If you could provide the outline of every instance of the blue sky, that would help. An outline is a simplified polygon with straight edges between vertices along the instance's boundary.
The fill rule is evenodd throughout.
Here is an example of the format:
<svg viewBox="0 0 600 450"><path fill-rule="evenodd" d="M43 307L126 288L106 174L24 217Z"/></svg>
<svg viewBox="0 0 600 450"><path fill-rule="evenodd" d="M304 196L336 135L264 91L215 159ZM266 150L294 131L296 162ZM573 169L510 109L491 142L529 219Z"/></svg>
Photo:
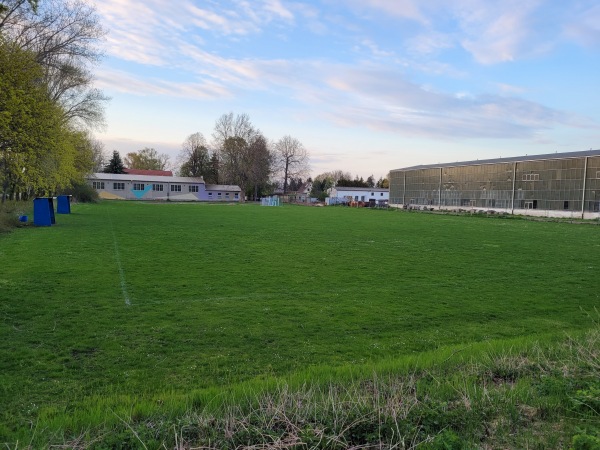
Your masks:
<svg viewBox="0 0 600 450"><path fill-rule="evenodd" d="M173 163L185 137L199 131L210 141L216 119L225 113L247 113L255 125L273 142L288 134L300 140L311 154L311 175L338 168L362 176L383 176L391 169L420 164L582 150L600 148L600 6L597 0L502 0L338 0L306 1L268 0L130 0L104 0L95 4L107 32L105 59L96 70L98 86L112 99L107 108L107 129L97 135L108 151L119 150L122 155L148 146L170 155Z"/></svg>

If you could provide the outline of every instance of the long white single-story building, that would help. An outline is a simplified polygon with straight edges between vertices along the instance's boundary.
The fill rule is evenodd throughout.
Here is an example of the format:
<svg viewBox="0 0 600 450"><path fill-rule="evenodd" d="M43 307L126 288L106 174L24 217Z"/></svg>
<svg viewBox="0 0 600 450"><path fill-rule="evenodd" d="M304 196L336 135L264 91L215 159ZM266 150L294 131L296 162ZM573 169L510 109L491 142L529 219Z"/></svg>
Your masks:
<svg viewBox="0 0 600 450"><path fill-rule="evenodd" d="M333 187L327 190L329 196L327 204L332 204L347 203L350 201L359 201L367 203L373 203L378 204L387 203L389 200L389 189L385 188L380 188L370 187L366 188L354 187Z"/></svg>
<svg viewBox="0 0 600 450"><path fill-rule="evenodd" d="M239 202L242 194L240 187L235 185L224 185L206 184L202 177L195 178L191 177L179 177L152 175L95 173L88 177L88 182L98 193L100 198L107 199L136 200L160 200L183 201L210 201Z"/></svg>

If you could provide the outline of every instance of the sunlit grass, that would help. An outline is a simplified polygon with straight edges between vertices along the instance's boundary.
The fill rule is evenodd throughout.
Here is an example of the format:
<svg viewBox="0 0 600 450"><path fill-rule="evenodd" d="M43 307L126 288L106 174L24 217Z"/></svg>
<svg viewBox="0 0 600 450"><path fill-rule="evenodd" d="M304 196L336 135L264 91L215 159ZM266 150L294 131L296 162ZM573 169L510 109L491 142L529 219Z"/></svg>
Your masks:
<svg viewBox="0 0 600 450"><path fill-rule="evenodd" d="M41 418L73 416L73 432L95 418L102 424L108 415L118 421L125 410L143 416L156 397L175 415L197 403L188 394L192 391L212 392L247 381L266 383L278 377L321 381L377 366L397 367L397 361L410 356L426 358L427 352L509 339L549 339L585 330L593 325L587 314L600 303L597 280L599 240L597 226L357 209L292 207L262 208L254 205L156 204L128 202L106 202L96 205L74 205L70 216L57 216L57 225L49 228L28 227L0 237L0 412L6 435Z"/></svg>

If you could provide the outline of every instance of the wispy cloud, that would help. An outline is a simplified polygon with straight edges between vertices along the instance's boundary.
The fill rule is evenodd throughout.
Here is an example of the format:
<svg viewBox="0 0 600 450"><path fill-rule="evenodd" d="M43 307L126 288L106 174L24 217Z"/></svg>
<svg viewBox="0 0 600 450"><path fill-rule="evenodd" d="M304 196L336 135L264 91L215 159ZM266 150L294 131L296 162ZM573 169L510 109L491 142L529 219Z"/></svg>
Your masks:
<svg viewBox="0 0 600 450"><path fill-rule="evenodd" d="M473 55L478 62L485 64L512 61L519 57L530 37L532 28L530 22L534 12L539 4L539 0L519 0L521 1L487 2L478 1L468 2L467 10L463 8L456 11L464 37L461 40L462 46Z"/></svg>
<svg viewBox="0 0 600 450"><path fill-rule="evenodd" d="M101 88L124 93L142 96L157 96L178 97L192 99L210 100L227 98L233 96L233 92L222 84L209 80L204 80L200 82L178 82L155 78L143 78L127 72L108 69L101 72L97 78L97 85Z"/></svg>
<svg viewBox="0 0 600 450"><path fill-rule="evenodd" d="M564 29L566 36L588 47L600 47L600 4L595 4L590 6L582 8L574 12L573 17L564 25Z"/></svg>
<svg viewBox="0 0 600 450"><path fill-rule="evenodd" d="M480 87L437 83L441 77L468 78L470 68L451 63L444 52L460 52L463 59L484 70L495 64L516 62L547 44L544 33L536 29L536 15L542 5L541 0L508 0L501 2L470 0L419 2L415 0L344 0L355 15L341 17L335 1L320 5L281 0L248 1L244 0L194 2L183 0L175 6L165 0L132 1L106 0L98 4L98 10L109 27L108 52L113 58L136 64L138 71L110 68L98 73L100 86L113 91L141 95L189 98L202 100L233 99L249 94L264 93L277 97L299 115L318 116L338 126L366 128L409 136L439 138L533 138L540 132L556 126L581 127L596 126L586 118L526 99L527 90L503 79L484 82ZM569 39L589 45L600 44L600 5L579 9L565 19L560 29ZM278 56L240 52L243 43L250 50L256 38L263 45L280 34L287 38L315 39L323 44L313 55L286 53L289 46L281 45ZM388 24L409 23L397 40L384 38L385 33L366 33L366 24L382 14ZM151 66L159 66L162 77L149 70ZM428 88L414 73L427 77ZM330 28L341 23L345 24L334 33Z"/></svg>
<svg viewBox="0 0 600 450"><path fill-rule="evenodd" d="M370 9L378 10L393 17L413 20L422 23L428 23L429 19L423 14L419 6L420 2L413 0L397 0L393 1L385 0L346 0L346 2L361 10Z"/></svg>
<svg viewBox="0 0 600 450"><path fill-rule="evenodd" d="M489 95L461 96L429 90L405 80L398 74L383 70L345 68L343 77L331 76L328 81L331 88L327 97L323 99L323 104L331 105L325 110L329 119L343 126L366 126L372 129L398 133L404 136L423 136L443 138L531 138L538 131L558 125L585 127L595 126L589 119L543 106L537 103L513 97Z"/></svg>

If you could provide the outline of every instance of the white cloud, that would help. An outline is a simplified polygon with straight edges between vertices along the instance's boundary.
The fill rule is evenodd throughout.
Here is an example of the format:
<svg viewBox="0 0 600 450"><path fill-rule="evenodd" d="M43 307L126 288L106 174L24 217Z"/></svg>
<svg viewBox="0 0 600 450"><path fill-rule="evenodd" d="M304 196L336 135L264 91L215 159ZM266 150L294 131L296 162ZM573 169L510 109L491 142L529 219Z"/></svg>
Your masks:
<svg viewBox="0 0 600 450"><path fill-rule="evenodd" d="M392 1L386 0L345 0L349 3L362 9L368 8L380 11L388 15L399 18L407 19L422 23L428 23L428 19L421 11L419 7L420 2L413 0L396 0Z"/></svg>
<svg viewBox="0 0 600 450"><path fill-rule="evenodd" d="M395 2L383 0L345 0L357 9L382 12L393 19L411 20L411 33L397 42L377 39L378 33L367 34L355 19L334 17L313 6L279 0L246 1L236 0L232 3L183 1L174 6L164 0L148 0L143 3L107 0L98 5L98 10L110 26L109 54L116 58L137 63L144 69L136 74L109 68L99 72L99 85L112 91L141 95L188 98L201 100L234 99L258 93L276 97L283 103L290 100L297 116L320 117L340 126L390 132L403 136L448 138L534 138L538 132L557 126L576 127L594 126L585 119L520 98L524 91L511 83L485 84L498 95L476 93L477 86L425 87L408 74L418 72L428 74L427 82L434 86L439 76L467 77L469 68L455 68L445 59L435 59L445 51L462 45L478 63L486 65L517 60L541 45L535 30L533 18L539 6L539 0L492 2L481 0L433 1L426 3L406 0ZM317 54L300 58L240 56L232 39L251 44L253 36L265 33L269 25L279 28L302 27L325 33L346 44L348 50L358 43L362 51L359 61ZM565 32L573 39L593 42L598 26L594 18L600 15L599 8L591 8L590 18L578 34L567 27ZM334 32L327 30L328 24L350 22ZM150 65L161 66L161 72L148 72ZM166 79L173 74L185 81Z"/></svg>
<svg viewBox="0 0 600 450"><path fill-rule="evenodd" d="M522 52L531 50L532 21L533 15L539 5L539 0L509 0L501 2L488 2L480 0L465 0L456 5L455 13L463 36L460 40L463 46L479 63L486 64L513 61L521 56Z"/></svg>
<svg viewBox="0 0 600 450"><path fill-rule="evenodd" d="M281 18L289 21L293 21L294 17L293 13L287 8L283 6L280 0L265 0L265 10L272 13Z"/></svg>
<svg viewBox="0 0 600 450"><path fill-rule="evenodd" d="M227 98L233 96L232 91L221 84L210 80L204 80L200 82L176 82L153 78L143 78L127 72L107 69L100 72L97 77L97 83L98 87L112 91L142 96L163 96L187 98L205 100L210 100Z"/></svg>
<svg viewBox="0 0 600 450"><path fill-rule="evenodd" d="M594 4L589 7L585 7L575 12L572 17L564 26L565 35L569 38L588 47L600 47L600 5Z"/></svg>
<svg viewBox="0 0 600 450"><path fill-rule="evenodd" d="M410 53L425 54L430 55L436 53L441 50L451 48L455 46L454 37L448 34L434 31L428 31L430 32L421 33L407 40L405 44Z"/></svg>
<svg viewBox="0 0 600 450"><path fill-rule="evenodd" d="M399 74L383 70L345 68L334 72L343 73L343 77L332 75L328 78L328 84L333 90L321 98L329 119L343 126L365 126L372 129L398 133L404 136L424 136L442 138L532 138L537 131L560 125L579 127L594 126L587 119L545 107L537 103L513 97L473 94L462 96L433 91L406 81Z"/></svg>

